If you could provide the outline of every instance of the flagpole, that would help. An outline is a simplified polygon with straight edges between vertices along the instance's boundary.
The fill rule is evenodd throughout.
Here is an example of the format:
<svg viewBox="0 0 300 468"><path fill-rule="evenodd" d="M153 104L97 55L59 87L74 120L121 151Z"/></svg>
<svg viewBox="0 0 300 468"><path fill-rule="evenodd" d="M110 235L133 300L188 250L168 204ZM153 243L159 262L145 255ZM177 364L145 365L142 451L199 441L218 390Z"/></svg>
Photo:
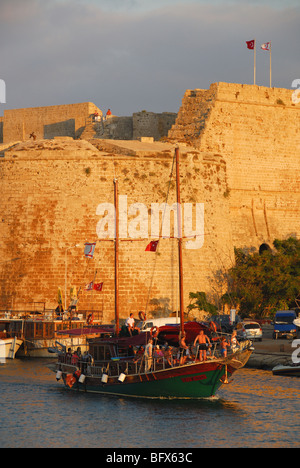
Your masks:
<svg viewBox="0 0 300 468"><path fill-rule="evenodd" d="M270 89L272 86L272 74L271 59L271 41L270 44L270 52L269 50L270 54Z"/></svg>
<svg viewBox="0 0 300 468"><path fill-rule="evenodd" d="M180 181L179 158L179 149L178 146L175 150L176 164L176 181L177 203L178 230L179 239L178 240L179 267L179 283L180 305L180 326L181 336L183 336L184 330L184 308L183 285L183 267L182 256L183 258L182 251L182 229L181 208L180 185Z"/></svg>
<svg viewBox="0 0 300 468"><path fill-rule="evenodd" d="M256 83L256 39L254 39L254 86Z"/></svg>
<svg viewBox="0 0 300 468"><path fill-rule="evenodd" d="M114 194L115 216L115 331L117 336L119 336L119 270L119 216L118 193L118 181L115 177L114 182Z"/></svg>

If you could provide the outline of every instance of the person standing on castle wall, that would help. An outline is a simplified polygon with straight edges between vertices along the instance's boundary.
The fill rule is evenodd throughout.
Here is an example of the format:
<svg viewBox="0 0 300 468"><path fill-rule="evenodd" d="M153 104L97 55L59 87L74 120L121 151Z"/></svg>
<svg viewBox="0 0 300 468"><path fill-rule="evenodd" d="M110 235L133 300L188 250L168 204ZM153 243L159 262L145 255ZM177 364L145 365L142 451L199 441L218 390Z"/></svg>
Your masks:
<svg viewBox="0 0 300 468"><path fill-rule="evenodd" d="M96 111L94 113L94 121L99 121L100 119L99 113Z"/></svg>
<svg viewBox="0 0 300 468"><path fill-rule="evenodd" d="M112 115L112 113L110 109L107 110L107 111L105 120Z"/></svg>

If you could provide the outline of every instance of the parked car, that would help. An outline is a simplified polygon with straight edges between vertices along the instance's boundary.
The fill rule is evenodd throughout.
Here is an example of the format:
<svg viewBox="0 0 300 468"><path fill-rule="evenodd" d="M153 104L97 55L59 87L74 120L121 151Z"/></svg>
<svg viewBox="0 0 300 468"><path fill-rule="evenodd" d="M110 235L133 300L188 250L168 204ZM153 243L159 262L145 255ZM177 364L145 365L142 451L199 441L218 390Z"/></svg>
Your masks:
<svg viewBox="0 0 300 468"><path fill-rule="evenodd" d="M297 338L297 330L298 332L297 326L293 323L297 318L297 313L293 310L286 311L277 311L275 317L274 324L273 339L277 339L284 336L287 337Z"/></svg>
<svg viewBox="0 0 300 468"><path fill-rule="evenodd" d="M216 324L218 331L222 331L220 332L231 334L234 328L234 324L232 324L230 319L230 315L223 314L225 315L218 315L211 317L211 320Z"/></svg>
<svg viewBox="0 0 300 468"><path fill-rule="evenodd" d="M250 321L245 321L247 322L242 322L238 324L237 324L236 328L237 334L237 338L246 340L246 339L263 341L262 340L263 334L260 324L256 322Z"/></svg>

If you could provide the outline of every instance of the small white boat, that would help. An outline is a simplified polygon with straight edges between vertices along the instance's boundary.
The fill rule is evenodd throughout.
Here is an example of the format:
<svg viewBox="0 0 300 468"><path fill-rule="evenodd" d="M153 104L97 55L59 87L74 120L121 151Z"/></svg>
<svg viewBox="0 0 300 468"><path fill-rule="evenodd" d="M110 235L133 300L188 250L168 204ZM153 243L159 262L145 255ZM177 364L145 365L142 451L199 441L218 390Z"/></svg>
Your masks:
<svg viewBox="0 0 300 468"><path fill-rule="evenodd" d="M292 363L288 365L278 365L272 369L273 375L281 376L285 376L300 377L300 364L296 364Z"/></svg>
<svg viewBox="0 0 300 468"><path fill-rule="evenodd" d="M21 346L23 342L23 340L18 338L16 336L14 337L6 337L0 338L0 363L5 363L6 358L7 359L14 359L17 352Z"/></svg>

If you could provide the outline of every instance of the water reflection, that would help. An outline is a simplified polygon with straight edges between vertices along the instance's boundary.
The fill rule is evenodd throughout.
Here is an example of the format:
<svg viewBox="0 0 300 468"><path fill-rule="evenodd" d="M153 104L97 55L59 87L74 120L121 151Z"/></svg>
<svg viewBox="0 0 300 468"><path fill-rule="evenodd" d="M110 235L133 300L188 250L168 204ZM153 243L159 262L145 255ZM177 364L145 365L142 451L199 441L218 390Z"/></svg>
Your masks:
<svg viewBox="0 0 300 468"><path fill-rule="evenodd" d="M216 398L197 400L149 400L124 398L76 393L65 390L61 383L56 382L54 374L47 369L45 361L31 360L16 360L0 367L0 396L1 400L0 427L0 447L104 447L108 448L129 447L161 448L228 447L291 447L298 446L296 442L299 428L300 400L299 380L286 377L275 377L269 372L244 369L234 376L234 383L221 388Z"/></svg>

